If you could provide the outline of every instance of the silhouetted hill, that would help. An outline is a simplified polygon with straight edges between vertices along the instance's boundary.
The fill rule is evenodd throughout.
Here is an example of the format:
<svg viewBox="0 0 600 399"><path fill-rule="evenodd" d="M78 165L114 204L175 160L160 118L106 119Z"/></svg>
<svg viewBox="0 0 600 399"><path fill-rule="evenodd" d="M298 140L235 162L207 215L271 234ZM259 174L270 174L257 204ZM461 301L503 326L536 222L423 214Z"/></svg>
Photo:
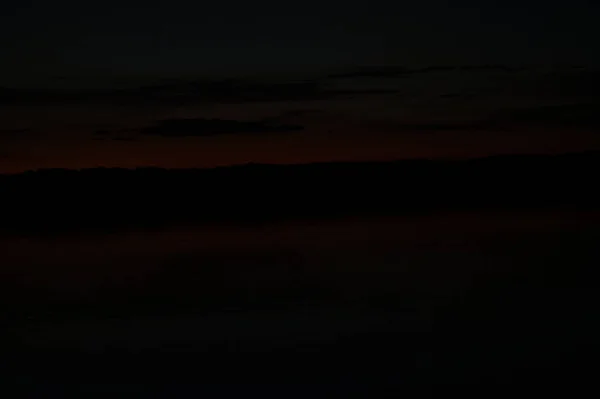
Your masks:
<svg viewBox="0 0 600 399"><path fill-rule="evenodd" d="M600 151L570 154L497 156L463 161L421 160L408 160L392 162L352 162L293 165L270 165L256 164L208 169L177 169L143 168L135 169L101 168L78 170L52 169L31 171L17 175L0 175L0 195L3 203L1 229L5 232L56 232L60 230L136 227L157 227L169 224L264 222L287 219L307 219L356 215L381 215L477 208L530 208L556 206L597 207L600 199L594 183L596 171L600 169Z"/></svg>

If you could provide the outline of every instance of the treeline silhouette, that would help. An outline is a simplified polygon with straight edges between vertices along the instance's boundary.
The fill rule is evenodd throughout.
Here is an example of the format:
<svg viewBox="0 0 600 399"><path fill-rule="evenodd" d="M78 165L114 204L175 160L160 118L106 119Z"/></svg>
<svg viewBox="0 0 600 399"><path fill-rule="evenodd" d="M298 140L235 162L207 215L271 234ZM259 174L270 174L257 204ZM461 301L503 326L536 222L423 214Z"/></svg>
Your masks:
<svg viewBox="0 0 600 399"><path fill-rule="evenodd" d="M391 162L353 162L280 165L251 164L210 169L112 168L98 168L78 170L45 169L14 175L0 175L0 195L2 206L0 230L5 233L33 232L48 233L77 229L151 228L174 224L219 223L256 223L296 219L315 219L347 216L408 214L422 212L486 208L511 209L562 206L593 208L600 204L600 193L596 190L595 175L600 168L600 151L554 155L509 155L459 161L431 160L406 160Z"/></svg>

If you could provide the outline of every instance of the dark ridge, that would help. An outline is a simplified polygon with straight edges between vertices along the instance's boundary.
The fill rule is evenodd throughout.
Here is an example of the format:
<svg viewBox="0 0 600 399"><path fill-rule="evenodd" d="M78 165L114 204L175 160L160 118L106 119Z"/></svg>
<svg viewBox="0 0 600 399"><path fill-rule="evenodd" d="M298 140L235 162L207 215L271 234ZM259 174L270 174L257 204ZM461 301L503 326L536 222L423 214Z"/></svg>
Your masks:
<svg viewBox="0 0 600 399"><path fill-rule="evenodd" d="M31 171L16 175L0 175L0 194L4 206L0 233L54 232L87 229L95 230L135 227L158 227L175 224L220 223L258 223L296 219L316 219L352 216L379 216L480 208L509 209L526 209L557 206L595 208L600 204L600 195L595 188L595 171L600 170L600 151L555 155L507 155L461 161L427 160L408 160L392 162L351 162L280 165L251 164L210 169L100 168L78 170L50 169Z"/></svg>

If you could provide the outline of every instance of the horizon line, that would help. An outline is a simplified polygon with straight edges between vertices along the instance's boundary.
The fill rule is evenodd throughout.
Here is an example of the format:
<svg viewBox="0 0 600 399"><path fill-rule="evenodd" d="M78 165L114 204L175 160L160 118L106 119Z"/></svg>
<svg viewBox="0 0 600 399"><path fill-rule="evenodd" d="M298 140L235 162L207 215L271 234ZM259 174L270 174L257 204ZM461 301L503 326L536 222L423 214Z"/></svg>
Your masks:
<svg viewBox="0 0 600 399"><path fill-rule="evenodd" d="M546 152L516 153L505 153L463 158L439 157L402 158L386 160L350 160L324 161L293 163L270 163L252 162L238 163L208 167L165 167L152 165L131 167L107 166L98 166L79 168L72 168L50 167L24 170L19 172L0 173L0 177L9 176L17 176L30 173L35 173L53 171L58 171L79 172L93 170L119 170L134 171L147 169L170 171L210 171L222 169L240 168L247 167L283 167L306 166L322 166L352 164L386 164L418 162L424 162L457 163L473 161L503 158L538 158L542 157L546 158L572 156L593 155L600 156L600 149L584 150L558 153Z"/></svg>

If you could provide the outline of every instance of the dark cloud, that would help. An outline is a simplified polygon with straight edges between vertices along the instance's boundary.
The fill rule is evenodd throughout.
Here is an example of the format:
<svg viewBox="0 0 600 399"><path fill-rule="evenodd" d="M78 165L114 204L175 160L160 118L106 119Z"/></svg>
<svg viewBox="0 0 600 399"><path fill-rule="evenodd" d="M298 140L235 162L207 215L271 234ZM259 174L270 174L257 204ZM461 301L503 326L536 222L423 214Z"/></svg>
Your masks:
<svg viewBox="0 0 600 399"><path fill-rule="evenodd" d="M202 104L234 104L268 102L315 101L375 95L400 94L407 90L412 93L421 91L426 94L433 90L439 90L434 96L440 98L453 98L464 97L461 93L465 90L472 94L487 89L486 95L522 96L531 95L543 97L552 96L558 98L595 97L600 89L600 72L583 68L524 68L505 65L468 65L464 66L430 66L422 68L409 68L402 66L372 66L304 79L227 79L163 80L141 86L116 88L80 90L70 89L37 90L6 88L0 88L0 104L23 104L27 105L44 104L75 104L143 106L172 106ZM443 71L444 77L421 80L418 76L425 76ZM512 73L521 71L526 73Z"/></svg>
<svg viewBox="0 0 600 399"><path fill-rule="evenodd" d="M398 94L402 92L401 90L397 89L339 89L337 90L329 90L324 92L328 97L333 98L333 97L348 98L365 95L377 95Z"/></svg>
<svg viewBox="0 0 600 399"><path fill-rule="evenodd" d="M400 130L408 131L423 132L435 132L460 131L487 129L489 126L483 123L438 123L436 124L399 124L398 126Z"/></svg>
<svg viewBox="0 0 600 399"><path fill-rule="evenodd" d="M458 72L469 72L498 71L505 72L514 72L523 70L526 68L518 67L514 67L506 65L474 65L472 66L431 66L420 68L409 68L401 66L381 66L365 67L350 71L328 75L328 78L395 78L419 74L453 71Z"/></svg>
<svg viewBox="0 0 600 399"><path fill-rule="evenodd" d="M22 128L18 129L0 129L0 145L5 144L13 143L35 139L38 135L39 132L33 129L27 128Z"/></svg>
<svg viewBox="0 0 600 399"><path fill-rule="evenodd" d="M36 89L23 89L0 87L0 105L34 105L72 103L78 102L79 103L84 102L90 97L90 93L69 91Z"/></svg>
<svg viewBox="0 0 600 399"><path fill-rule="evenodd" d="M310 99L318 96L321 91L318 82L313 81L275 82L267 83L263 82L239 80L223 80L219 81L195 81L172 83L142 87L136 89L124 90L118 93L120 97L132 100L138 99L143 101L188 103L193 102L232 102L277 101Z"/></svg>
<svg viewBox="0 0 600 399"><path fill-rule="evenodd" d="M293 109L295 110L291 110L285 111L279 114L277 118L295 117L309 115L317 114L323 112L322 110L316 109Z"/></svg>
<svg viewBox="0 0 600 399"><path fill-rule="evenodd" d="M520 66L498 65L473 65L469 66L461 66L456 69L463 71L490 71L511 72L515 72L524 71L528 69L528 68Z"/></svg>
<svg viewBox="0 0 600 399"><path fill-rule="evenodd" d="M323 113L323 110L315 109L293 109L284 111L274 116L262 119L263 122L282 124L286 124L299 118L315 115Z"/></svg>
<svg viewBox="0 0 600 399"><path fill-rule="evenodd" d="M396 77L404 75L410 74L412 70L408 68L400 66L379 66L377 67L364 67L360 68L350 71L332 74L331 74L326 77L331 78L351 78L374 77Z"/></svg>
<svg viewBox="0 0 600 399"><path fill-rule="evenodd" d="M152 102L160 104L174 103L178 104L199 103L240 103L319 100L360 95L393 93L397 90L383 89L331 89L326 87L325 82L318 79L310 80L271 82L233 80L206 82L186 82L144 87L120 92L119 96L122 100L146 102Z"/></svg>
<svg viewBox="0 0 600 399"><path fill-rule="evenodd" d="M139 129L135 129L127 127L125 128L119 128L101 129L95 130L93 134L96 137L93 139L99 140L107 138L113 138L111 139L122 138L131 138L130 135L138 133Z"/></svg>
<svg viewBox="0 0 600 399"><path fill-rule="evenodd" d="M436 133L470 131L500 131L508 129L525 129L534 127L549 128L600 129L600 104L564 104L562 105L554 105L518 108L507 109L497 112L486 118L470 122L436 123L404 123L400 121L373 121L368 124L368 128L381 129L391 132L404 133Z"/></svg>
<svg viewBox="0 0 600 399"><path fill-rule="evenodd" d="M450 132L473 131L482 131L491 129L494 125L486 121L466 122L461 122L447 123L443 122L437 123L407 123L392 121L387 121L383 122L371 122L368 126L369 128L378 129L382 129L386 131L398 133L437 133Z"/></svg>
<svg viewBox="0 0 600 399"><path fill-rule="evenodd" d="M342 89L329 87L330 79L335 78L349 79L369 77L382 78L391 78L443 71L467 70L471 71L495 69L505 70L509 67L497 66L464 67L450 66L434 66L410 69L402 66L365 67L345 72L306 79L290 80L226 79L166 80L141 86L103 89L52 89L40 90L32 89L0 88L0 104L101 104L150 105L178 105L200 103L236 103L319 100L352 96L397 93L398 89L380 88L362 88Z"/></svg>
<svg viewBox="0 0 600 399"><path fill-rule="evenodd" d="M440 98L449 98L447 99L455 98L459 98L464 97L467 95L463 93L446 93L440 95Z"/></svg>
<svg viewBox="0 0 600 399"><path fill-rule="evenodd" d="M553 127L594 128L600 128L600 104L568 104L564 105L553 105L506 110L500 112L489 121L502 126L530 126Z"/></svg>
<svg viewBox="0 0 600 399"><path fill-rule="evenodd" d="M158 121L155 125L141 129L140 133L144 135L153 135L167 137L196 137L213 136L229 134L252 134L284 132L301 130L304 128L299 125L275 125L265 121L246 121L215 119L207 119L200 118L196 119L169 119Z"/></svg>
<svg viewBox="0 0 600 399"><path fill-rule="evenodd" d="M543 74L538 78L534 78L531 83L527 86L530 91L541 96L559 96L563 98L586 98L586 101L598 102L600 90L600 71L596 70L591 70L571 68L570 70L561 71L556 73L547 73Z"/></svg>
<svg viewBox="0 0 600 399"><path fill-rule="evenodd" d="M386 90L332 90L324 86L324 82L318 79L310 80L264 82L256 80L176 81L131 88L98 90L38 90L0 89L0 104L23 104L27 105L48 104L71 104L150 105L179 105L209 103L240 103L318 100L362 94L385 94Z"/></svg>
<svg viewBox="0 0 600 399"><path fill-rule="evenodd" d="M21 136L26 135L33 132L33 130L31 129L26 128L23 128L19 129L0 129L0 137L10 137Z"/></svg>

